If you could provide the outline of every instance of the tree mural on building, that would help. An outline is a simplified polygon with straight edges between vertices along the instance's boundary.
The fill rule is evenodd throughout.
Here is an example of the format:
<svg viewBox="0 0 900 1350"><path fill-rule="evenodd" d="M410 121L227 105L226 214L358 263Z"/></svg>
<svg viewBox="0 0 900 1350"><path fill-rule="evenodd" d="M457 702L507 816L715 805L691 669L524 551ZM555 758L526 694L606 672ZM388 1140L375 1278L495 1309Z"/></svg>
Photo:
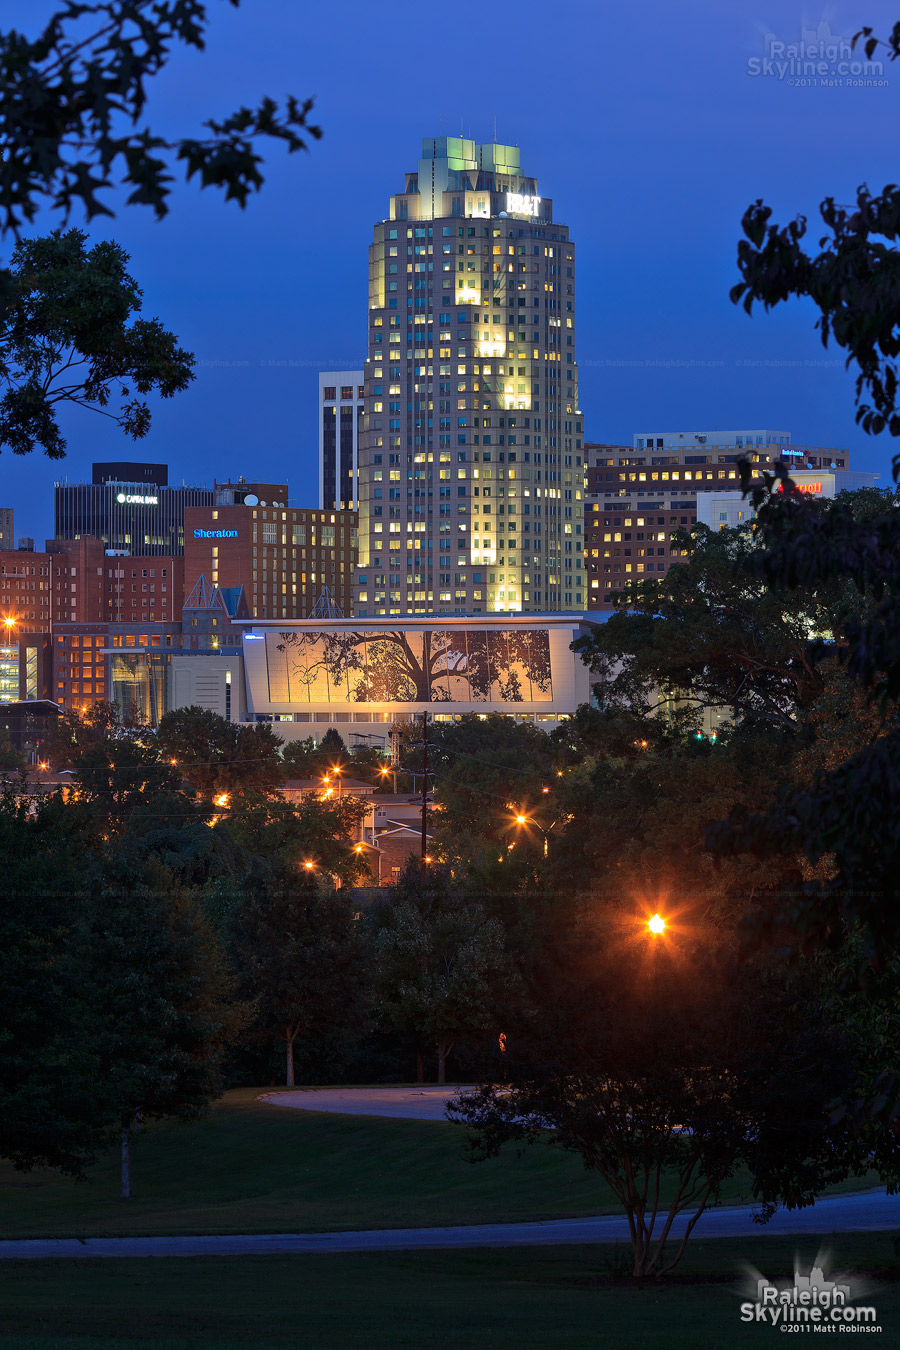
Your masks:
<svg viewBox="0 0 900 1350"><path fill-rule="evenodd" d="M497 702L508 703L550 701L552 692L549 634L545 631L522 629L498 630L431 629L389 630L375 634L315 631L274 634L267 636L270 694L277 702Z"/></svg>

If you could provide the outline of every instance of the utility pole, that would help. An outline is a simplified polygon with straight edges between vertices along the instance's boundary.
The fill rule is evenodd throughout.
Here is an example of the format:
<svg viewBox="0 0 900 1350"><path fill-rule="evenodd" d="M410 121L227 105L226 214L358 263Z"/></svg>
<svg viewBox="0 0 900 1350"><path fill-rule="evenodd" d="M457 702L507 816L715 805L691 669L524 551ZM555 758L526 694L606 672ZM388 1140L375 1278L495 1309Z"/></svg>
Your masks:
<svg viewBox="0 0 900 1350"><path fill-rule="evenodd" d="M427 856L427 793L428 759L427 716L427 712L423 712L423 763L422 786L421 817L421 855L423 867Z"/></svg>

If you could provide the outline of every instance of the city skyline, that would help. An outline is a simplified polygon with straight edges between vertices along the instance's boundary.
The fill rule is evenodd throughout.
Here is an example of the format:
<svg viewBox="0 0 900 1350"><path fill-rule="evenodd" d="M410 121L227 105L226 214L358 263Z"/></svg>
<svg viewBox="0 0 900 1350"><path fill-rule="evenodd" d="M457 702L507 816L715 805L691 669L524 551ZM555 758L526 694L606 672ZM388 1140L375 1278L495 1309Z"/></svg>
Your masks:
<svg viewBox="0 0 900 1350"><path fill-rule="evenodd" d="M16 532L41 542L52 533L52 485L56 480L85 481L92 460L131 458L169 462L173 484L258 472L289 483L292 501L317 502L317 372L360 367L367 346L360 302L366 286L363 246L384 209L385 184L425 135L469 133L477 141L497 140L522 145L544 193L565 203L564 216L580 246L579 359L586 440L625 444L642 426L788 426L797 443L848 446L857 465L889 480L890 440L863 436L852 422L852 381L836 349L823 350L804 304L749 319L728 301L742 210L762 196L781 222L805 211L814 241L816 204L828 193L849 202L863 180L878 191L892 175L889 110L897 77L886 65L887 88L801 89L750 70L765 53L767 29L787 42L800 38L805 18L799 7L783 7L767 22L747 3L724 16L713 4L695 4L688 19L651 3L638 41L625 6L598 15L585 3L568 10L563 28L580 36L566 57L570 99L557 105L533 98L530 79L497 91L472 68L443 84L413 60L416 45L438 33L437 16L397 31L394 55L406 73L403 100L383 99L379 74L366 59L380 25L363 5L348 2L341 9L349 40L336 47L331 17L299 13L283 0L259 0L258 5L214 13L207 52L178 54L152 94L162 120L190 127L227 106L262 92L314 93L324 138L302 157L268 156L264 191L242 212L191 186L175 188L170 216L161 223L113 198L118 217L92 226L91 238L116 238L132 253L132 271L145 293L145 315L158 314L198 357L197 380L188 392L154 407L154 428L145 440L133 443L86 411L64 417L70 456L55 464L38 455L0 458L0 504L16 507ZM538 70L543 53L538 7L526 4L497 16L508 27L508 56L515 69ZM11 0L6 20L31 33L54 5ZM829 10L830 34L851 36L859 23L846 5ZM378 137L362 130L377 112ZM54 222L43 217L33 232L45 232ZM865 19L878 26L879 5Z"/></svg>

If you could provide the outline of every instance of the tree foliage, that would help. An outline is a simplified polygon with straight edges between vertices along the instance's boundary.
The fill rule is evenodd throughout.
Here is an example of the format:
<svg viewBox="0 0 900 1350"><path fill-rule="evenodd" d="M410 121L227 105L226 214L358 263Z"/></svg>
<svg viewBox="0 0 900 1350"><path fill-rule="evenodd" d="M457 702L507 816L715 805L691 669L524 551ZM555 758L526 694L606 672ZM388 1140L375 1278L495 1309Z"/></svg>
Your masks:
<svg viewBox="0 0 900 1350"><path fill-rule="evenodd" d="M243 725L231 722L206 709L193 706L167 712L160 721L155 742L159 756L173 762L198 793L216 796L249 789L275 791L283 780L283 767L279 752L282 742L269 724Z"/></svg>
<svg viewBox="0 0 900 1350"><path fill-rule="evenodd" d="M836 586L790 592L774 589L748 565L759 550L749 525L714 532L701 524L682 539L690 558L672 567L665 578L635 583L617 597L617 611L574 646L603 681L598 691L605 705L640 714L674 697L684 710L726 706L743 719L754 718L792 730L799 707L812 698L821 686L810 636L823 632L829 636L838 614Z"/></svg>
<svg viewBox="0 0 900 1350"><path fill-rule="evenodd" d="M152 392L165 399L185 389L193 379L194 359L158 319L133 318L141 309L141 290L126 270L129 254L110 240L86 247L87 235L78 228L18 243L13 251L0 320L0 443L22 456L39 447L52 459L64 458L66 444L56 416L64 404L90 409L112 419L131 439L140 439L148 433L152 416L144 396Z"/></svg>
<svg viewBox="0 0 900 1350"><path fill-rule="evenodd" d="M266 865L257 859L242 881L240 897L231 914L229 944L242 992L256 1003L256 1030L261 1037L282 1042L285 1052L285 1083L293 1087L295 1079L295 1046L299 1040L307 1057L324 1047L336 1054L341 1044L356 1034L365 1017L367 981L361 933L350 900L342 892L321 893L315 878L294 867L276 863Z"/></svg>
<svg viewBox="0 0 900 1350"><path fill-rule="evenodd" d="M630 1224L634 1276L663 1275L676 1264L699 1217L737 1166L749 1167L762 1205L774 1194L792 1207L812 1203L818 1189L851 1165L864 1173L867 1163L855 1155L852 1164L835 1149L828 1108L834 1096L851 1093L853 1080L840 1033L803 988L734 958L728 925L711 923L699 910L686 905L661 938L650 936L640 906L611 898L602 903L588 897L549 908L541 941L526 975L526 992L501 1053L486 1068L479 1093L455 1101L452 1114L469 1125L473 1161L493 1156L508 1140L545 1140L581 1155L586 1167L599 1173L618 1197ZM687 1218L683 1239L671 1241L672 1225L679 1214Z"/></svg>
<svg viewBox="0 0 900 1350"><path fill-rule="evenodd" d="M386 1026L405 1032L421 1052L432 1047L437 1053L439 1084L444 1082L447 1056L459 1041L502 1031L498 1018L501 989L513 985L513 969L507 956L504 929L483 905L452 883L446 870L437 866L424 867L417 861L409 863L388 905L382 908L377 936L379 1009Z"/></svg>
<svg viewBox="0 0 900 1350"><path fill-rule="evenodd" d="M198 0L65 0L37 37L30 39L12 29L0 37L0 231L17 231L47 205L66 219L78 203L88 218L114 214L104 198L119 181L128 191L126 203L149 206L158 218L166 214L176 165L203 187L214 186L242 206L263 184L261 142L277 140L291 153L307 148L307 138L318 139L321 130L308 122L313 102L288 96L283 107L267 96L254 108L241 107L227 116L207 119L200 134L172 136L153 129L145 121L150 93L148 84L163 71L177 47L204 49L209 6Z"/></svg>

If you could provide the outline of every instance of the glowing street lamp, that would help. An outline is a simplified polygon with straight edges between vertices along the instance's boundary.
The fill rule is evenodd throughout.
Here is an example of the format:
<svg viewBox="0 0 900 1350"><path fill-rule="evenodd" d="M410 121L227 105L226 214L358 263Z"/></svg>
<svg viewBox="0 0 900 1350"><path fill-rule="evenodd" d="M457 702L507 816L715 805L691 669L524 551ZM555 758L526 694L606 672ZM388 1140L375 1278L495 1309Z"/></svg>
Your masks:
<svg viewBox="0 0 900 1350"><path fill-rule="evenodd" d="M305 870L309 871L313 871L315 864L311 861L305 861L303 865Z"/></svg>
<svg viewBox="0 0 900 1350"><path fill-rule="evenodd" d="M647 924L648 930L655 935L661 935L667 928L666 922L657 912L649 920Z"/></svg>
<svg viewBox="0 0 900 1350"><path fill-rule="evenodd" d="M227 807L229 803L229 794L224 792L214 798L214 805L221 807Z"/></svg>

